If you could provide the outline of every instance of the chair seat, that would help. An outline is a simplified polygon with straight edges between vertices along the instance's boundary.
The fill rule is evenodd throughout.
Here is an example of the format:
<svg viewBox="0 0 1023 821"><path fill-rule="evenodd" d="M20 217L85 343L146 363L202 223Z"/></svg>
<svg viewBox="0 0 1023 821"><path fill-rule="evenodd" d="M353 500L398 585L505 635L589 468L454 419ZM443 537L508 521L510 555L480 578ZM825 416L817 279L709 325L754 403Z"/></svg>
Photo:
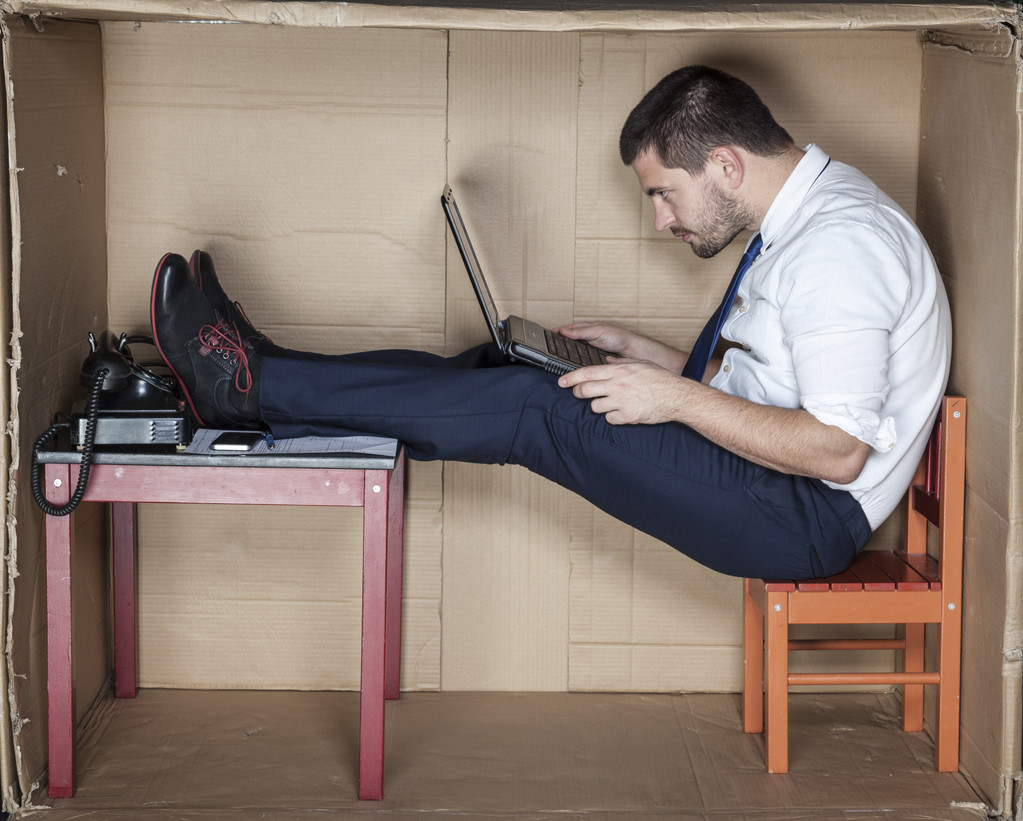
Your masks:
<svg viewBox="0 0 1023 821"><path fill-rule="evenodd" d="M838 592L898 590L942 590L938 562L926 555L910 555L904 551L865 550L858 555L848 569L838 574L822 578L803 580L764 580L765 589L769 592Z"/></svg>

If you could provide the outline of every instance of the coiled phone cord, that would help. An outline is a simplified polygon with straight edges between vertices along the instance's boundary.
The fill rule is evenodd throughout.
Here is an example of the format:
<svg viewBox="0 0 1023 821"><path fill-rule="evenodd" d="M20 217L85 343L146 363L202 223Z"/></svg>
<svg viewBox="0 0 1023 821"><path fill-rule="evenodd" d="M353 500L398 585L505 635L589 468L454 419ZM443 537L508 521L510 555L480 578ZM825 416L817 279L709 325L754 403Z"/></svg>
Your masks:
<svg viewBox="0 0 1023 821"><path fill-rule="evenodd" d="M42 487L41 466L38 460L38 454L49 440L55 437L61 428L68 427L67 423L59 423L52 426L37 439L33 447L31 469L31 488L36 504L49 516L64 516L70 514L80 503L85 493L92 464L93 447L102 388L105 378L110 372L108 368L102 368L95 374L85 409L86 422L79 474L75 490L67 503L59 507L50 504L46 499Z"/></svg>

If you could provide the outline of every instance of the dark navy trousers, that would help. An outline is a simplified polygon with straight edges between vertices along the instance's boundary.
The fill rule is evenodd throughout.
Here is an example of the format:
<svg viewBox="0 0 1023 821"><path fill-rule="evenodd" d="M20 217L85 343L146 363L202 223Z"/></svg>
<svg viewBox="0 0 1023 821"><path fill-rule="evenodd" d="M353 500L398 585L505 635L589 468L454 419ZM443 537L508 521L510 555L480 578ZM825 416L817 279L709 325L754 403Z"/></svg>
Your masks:
<svg viewBox="0 0 1023 821"><path fill-rule="evenodd" d="M395 350L331 356L269 348L262 361L259 386L261 414L277 438L359 432L400 439L413 459L520 465L577 493L611 515L720 572L741 577L808 578L843 571L871 535L862 507L847 492L831 489L819 481L780 473L754 464L719 447L680 423L613 426L556 382L556 377L534 367L509 364L494 345L483 345L450 359L418 351Z"/></svg>

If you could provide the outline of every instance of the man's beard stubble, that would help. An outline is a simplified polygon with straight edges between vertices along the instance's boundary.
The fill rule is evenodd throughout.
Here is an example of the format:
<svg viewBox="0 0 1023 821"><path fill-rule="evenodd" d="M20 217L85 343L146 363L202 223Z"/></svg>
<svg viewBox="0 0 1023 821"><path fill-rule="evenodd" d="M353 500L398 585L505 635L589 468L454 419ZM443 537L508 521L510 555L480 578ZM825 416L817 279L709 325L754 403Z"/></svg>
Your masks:
<svg viewBox="0 0 1023 821"><path fill-rule="evenodd" d="M703 221L705 228L694 230L691 245L694 254L701 258L713 257L730 244L737 235L754 223L755 218L751 207L716 187L709 180L705 180L704 187L706 202L706 211Z"/></svg>

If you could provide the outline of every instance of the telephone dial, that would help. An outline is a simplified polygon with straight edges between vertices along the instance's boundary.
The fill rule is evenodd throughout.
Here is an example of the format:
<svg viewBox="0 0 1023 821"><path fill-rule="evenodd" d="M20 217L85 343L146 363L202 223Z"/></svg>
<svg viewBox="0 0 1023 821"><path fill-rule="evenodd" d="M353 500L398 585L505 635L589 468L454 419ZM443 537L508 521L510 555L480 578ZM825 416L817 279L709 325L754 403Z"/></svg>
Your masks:
<svg viewBox="0 0 1023 821"><path fill-rule="evenodd" d="M67 515L76 507L84 495L92 462L93 450L95 446L162 446L182 450L192 439L192 424L176 381L169 375L160 375L154 368L165 369L162 362L155 366L136 362L129 346L137 343L154 344L150 337L121 335L115 349L102 348L93 333L88 336L90 351L81 368L80 383L89 390L88 398L74 403L69 417L59 413L55 422L34 444L31 474L33 497L41 509L49 515ZM78 483L68 503L58 508L47 502L42 491L38 455L42 448L63 429L68 429L71 443L82 455Z"/></svg>

